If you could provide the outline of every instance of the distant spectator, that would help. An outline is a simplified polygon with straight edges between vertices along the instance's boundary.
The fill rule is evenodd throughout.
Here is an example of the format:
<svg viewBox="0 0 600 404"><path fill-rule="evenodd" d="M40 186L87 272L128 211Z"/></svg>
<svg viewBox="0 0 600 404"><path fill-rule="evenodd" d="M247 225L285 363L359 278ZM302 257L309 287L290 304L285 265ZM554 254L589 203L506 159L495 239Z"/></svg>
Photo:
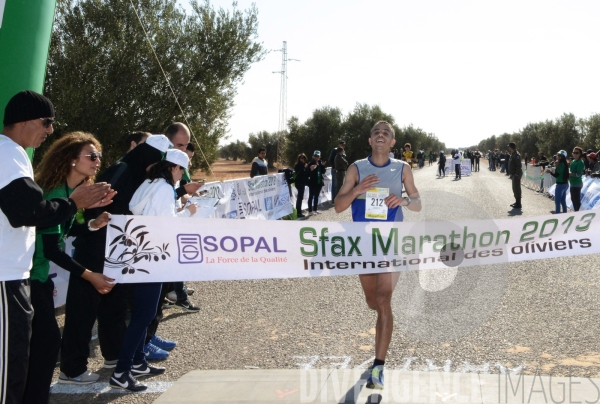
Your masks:
<svg viewBox="0 0 600 404"><path fill-rule="evenodd" d="M306 154L302 153L298 155L297 162L294 168L294 181L298 194L297 193L296 205L297 217L300 218L306 217L302 212L302 204L304 196L305 188L308 183L308 174L309 176Z"/></svg>
<svg viewBox="0 0 600 404"><path fill-rule="evenodd" d="M564 214L567 212L566 199L566 195L568 187L569 173L569 167L566 162L567 152L561 149L557 155L557 164L553 172L550 168L546 168L545 172L550 174L556 178L555 197L554 195L555 207L555 211L550 213L561 213L561 206Z"/></svg>
<svg viewBox="0 0 600 404"><path fill-rule="evenodd" d="M402 153L403 157L403 160L408 163L411 168L412 168L412 165L413 153L411 150L412 147L410 143L405 143L404 146L404 152Z"/></svg>
<svg viewBox="0 0 600 404"><path fill-rule="evenodd" d="M446 158L444 154L444 151L440 151L438 165L438 177L445 177L445 172Z"/></svg>
<svg viewBox="0 0 600 404"><path fill-rule="evenodd" d="M335 196L338 193L340 188L342 187L348 166L348 162L345 157L344 150L338 147L338 152L335 161L335 167L336 183ZM331 200L334 200L333 196ZM333 193L333 188L332 191Z"/></svg>
<svg viewBox="0 0 600 404"><path fill-rule="evenodd" d="M525 153L524 157L525 169L527 169L528 161L529 163L529 158L528 153Z"/></svg>
<svg viewBox="0 0 600 404"><path fill-rule="evenodd" d="M267 175L268 173L267 160L265 159L266 155L266 148L260 148L258 152L258 156L253 159L250 173L250 177L253 178L256 176Z"/></svg>
<svg viewBox="0 0 600 404"><path fill-rule="evenodd" d="M571 198L573 205L575 211L579 211L581 204L581 192L583 185L583 176L585 171L585 167L584 162L582 158L583 152L582 148L577 146L573 150L573 159L570 164L570 168L569 181Z"/></svg>
<svg viewBox="0 0 600 404"><path fill-rule="evenodd" d="M512 184L513 194L515 198L515 203L510 205L515 209L522 209L521 199L522 195L521 188L521 178L523 174L521 162L521 157L517 150L516 144L514 142L510 142L507 146L510 154L509 159L507 166L507 172L512 180Z"/></svg>
<svg viewBox="0 0 600 404"><path fill-rule="evenodd" d="M600 164L597 159L597 154L594 152L590 152L592 153L588 153L587 157L589 169L585 173L589 176L595 177L600 176ZM594 176L595 173L599 173L595 175Z"/></svg>
<svg viewBox="0 0 600 404"><path fill-rule="evenodd" d="M345 146L346 142L344 140L340 140L337 147L335 147L331 150L328 161L330 168L331 166L332 186L332 201L334 200L337 193L337 179L335 165L335 160L339 150L342 149L344 158L345 156Z"/></svg>
<svg viewBox="0 0 600 404"><path fill-rule="evenodd" d="M460 161L461 157L459 151L457 150L453 150L452 154L453 162L455 173L455 179L461 179L461 165Z"/></svg>
<svg viewBox="0 0 600 404"><path fill-rule="evenodd" d="M313 160L308 164L309 174L309 194L308 205L309 215L314 214L318 214L318 200L321 189L324 183L323 178L325 171L325 166L320 158L321 154L317 149L313 154Z"/></svg>
<svg viewBox="0 0 600 404"><path fill-rule="evenodd" d="M538 160L534 165L534 167L540 167L541 176L540 184L540 188L539 193L543 193L544 185L544 179L543 174L546 168L550 163L547 158L543 153L544 152L538 152Z"/></svg>
<svg viewBox="0 0 600 404"><path fill-rule="evenodd" d="M137 146L142 143L144 143L149 136L151 136L150 132L136 131L128 134L125 141L127 153L128 152L132 150Z"/></svg>

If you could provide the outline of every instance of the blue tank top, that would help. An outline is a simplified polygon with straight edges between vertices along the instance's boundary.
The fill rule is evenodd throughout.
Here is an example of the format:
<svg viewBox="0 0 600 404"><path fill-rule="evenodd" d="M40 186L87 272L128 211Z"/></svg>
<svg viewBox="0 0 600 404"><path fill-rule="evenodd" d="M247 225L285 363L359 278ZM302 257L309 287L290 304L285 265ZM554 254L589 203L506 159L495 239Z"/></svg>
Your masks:
<svg viewBox="0 0 600 404"><path fill-rule="evenodd" d="M379 179L379 183L374 186L380 188L389 188L390 195L394 194L401 198L403 189L402 176L403 170L407 163L396 159L389 159L387 164L381 167L374 165L371 161L371 155L365 159L359 160L354 163L358 172L358 183L367 176L375 173ZM379 222L383 221L394 222L403 222L403 217L402 209L400 206L392 209L388 209L387 220L369 219L365 218L366 202L366 192L356 198L352 203L351 207L352 211L352 217L354 222Z"/></svg>

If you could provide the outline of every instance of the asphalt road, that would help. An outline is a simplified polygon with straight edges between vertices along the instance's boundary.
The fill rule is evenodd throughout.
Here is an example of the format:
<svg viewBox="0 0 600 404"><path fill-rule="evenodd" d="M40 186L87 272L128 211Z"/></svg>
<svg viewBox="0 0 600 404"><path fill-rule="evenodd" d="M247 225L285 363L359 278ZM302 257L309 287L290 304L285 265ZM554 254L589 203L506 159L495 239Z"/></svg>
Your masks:
<svg viewBox="0 0 600 404"><path fill-rule="evenodd" d="M589 255L483 267L448 269L445 274L432 274L422 271L402 274L395 293L394 304L396 327L386 363L387 368L459 372L476 371L494 373L501 371L566 375L570 370L574 376L590 373L597 377L600 372L598 305L600 282L596 255ZM367 309L357 275L327 278L191 283L187 285L197 291L191 299L203 309L199 313L186 314L171 308L159 329L160 337L177 340L178 346L162 364L168 369L166 373L151 382L172 382L193 369L280 369L367 366L374 354L375 313ZM551 200L523 188L523 211L513 211L508 205L514 201L508 176L485 169L456 181L449 177L437 180L434 166L414 170L415 182L423 198L423 212L406 214L406 221L433 222L546 215L555 206ZM93 393L75 389L69 394L52 394L51 403L80 403L91 401L99 403L151 403L159 394L137 394ZM350 221L349 211L337 215L328 204L320 215L312 216L306 220ZM101 382L107 382L111 371L101 370L102 358L95 340L89 369L99 370ZM158 391L169 384L157 383Z"/></svg>

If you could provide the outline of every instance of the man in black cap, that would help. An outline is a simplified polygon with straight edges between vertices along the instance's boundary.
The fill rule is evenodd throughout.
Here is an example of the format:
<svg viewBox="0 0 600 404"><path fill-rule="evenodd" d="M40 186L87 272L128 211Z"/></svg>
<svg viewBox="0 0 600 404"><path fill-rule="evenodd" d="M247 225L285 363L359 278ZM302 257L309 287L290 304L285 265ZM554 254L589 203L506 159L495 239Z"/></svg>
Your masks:
<svg viewBox="0 0 600 404"><path fill-rule="evenodd" d="M512 181L512 186L513 192L516 202L510 205L515 209L522 209L521 200L521 181L522 173L521 156L517 151L515 142L511 142L508 146L510 157L508 164L508 173Z"/></svg>
<svg viewBox="0 0 600 404"><path fill-rule="evenodd" d="M339 140L338 147L334 147L331 151L329 156L328 163L331 168L331 173L332 179L331 190L332 202L334 201L338 190L338 182L336 173L335 160L338 154L338 150L340 147L343 151L345 147L346 142L343 140ZM340 155L345 159L346 157L345 151Z"/></svg>
<svg viewBox="0 0 600 404"><path fill-rule="evenodd" d="M75 214L79 208L100 207L108 205L114 195L107 183L85 183L75 189L68 198L45 200L42 191L34 182L32 165L24 149L28 147L38 148L53 131L54 107L46 97L31 91L22 91L11 98L6 106L3 123L4 127L0 136L0 228L0 339L0 361L3 377L0 377L0 402L5 403L21 403L27 379L29 348L33 312L28 278L35 246L35 226L48 227L62 224Z"/></svg>

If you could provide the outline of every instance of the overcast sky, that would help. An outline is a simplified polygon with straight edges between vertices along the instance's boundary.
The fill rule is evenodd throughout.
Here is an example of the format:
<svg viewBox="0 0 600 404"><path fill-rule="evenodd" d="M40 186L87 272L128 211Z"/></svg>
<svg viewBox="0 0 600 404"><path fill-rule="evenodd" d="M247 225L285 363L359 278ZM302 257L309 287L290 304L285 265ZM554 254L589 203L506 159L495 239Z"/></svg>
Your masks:
<svg viewBox="0 0 600 404"><path fill-rule="evenodd" d="M255 3L259 11L259 40L269 50L280 49L284 40L288 43L288 57L302 60L288 63L288 117L298 116L302 122L309 117L314 109L329 105L341 108L344 113L351 111L357 103L377 104L386 112L392 114L400 126L412 124L434 134L449 147L468 146L494 134L517 131L528 123L558 117L564 112L571 112L580 118L599 111L600 81L599 23L600 1L511 0L424 0L420 1L390 0L293 0L238 0L238 8L243 9ZM250 133L263 130L274 131L278 128L280 76L272 73L281 68L281 52L270 52L263 61L252 65L239 88L229 125L231 140L246 140ZM215 7L231 8L231 0L211 0Z"/></svg>

